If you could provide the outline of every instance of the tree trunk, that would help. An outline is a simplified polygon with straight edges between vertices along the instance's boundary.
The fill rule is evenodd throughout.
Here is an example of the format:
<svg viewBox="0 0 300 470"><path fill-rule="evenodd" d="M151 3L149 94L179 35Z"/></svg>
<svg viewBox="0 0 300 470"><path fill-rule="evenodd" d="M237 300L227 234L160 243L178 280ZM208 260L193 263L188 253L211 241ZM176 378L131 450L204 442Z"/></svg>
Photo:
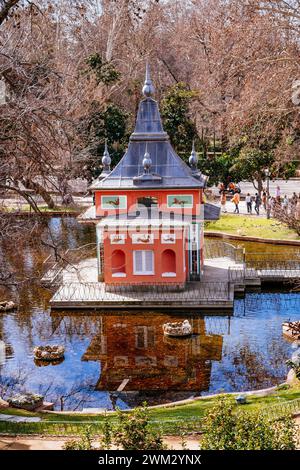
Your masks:
<svg viewBox="0 0 300 470"><path fill-rule="evenodd" d="M257 178L258 187L257 190L258 188L258 193L261 198L261 195L263 191L263 184L261 176L259 175Z"/></svg>
<svg viewBox="0 0 300 470"><path fill-rule="evenodd" d="M74 200L72 195L71 190L69 186L68 181L65 177L59 177L58 175L59 192L60 191L62 199L62 205L68 206L69 205L74 205Z"/></svg>
<svg viewBox="0 0 300 470"><path fill-rule="evenodd" d="M255 189L258 193L261 198L261 194L263 191L263 183L262 179L260 175L258 175L256 179L257 180L252 180L253 185ZM257 185L254 183L257 182Z"/></svg>
<svg viewBox="0 0 300 470"><path fill-rule="evenodd" d="M49 209L54 209L55 207L55 203L50 194L43 186L38 183L31 180L25 178L21 181L23 185L29 189L33 190L37 194L43 198Z"/></svg>
<svg viewBox="0 0 300 470"><path fill-rule="evenodd" d="M29 205L33 210L35 212L39 214L41 213L36 203L32 197L30 196L32 195L27 194L26 189L25 191L20 189L19 187L3 185L0 184L0 188L11 191L14 191L26 200Z"/></svg>

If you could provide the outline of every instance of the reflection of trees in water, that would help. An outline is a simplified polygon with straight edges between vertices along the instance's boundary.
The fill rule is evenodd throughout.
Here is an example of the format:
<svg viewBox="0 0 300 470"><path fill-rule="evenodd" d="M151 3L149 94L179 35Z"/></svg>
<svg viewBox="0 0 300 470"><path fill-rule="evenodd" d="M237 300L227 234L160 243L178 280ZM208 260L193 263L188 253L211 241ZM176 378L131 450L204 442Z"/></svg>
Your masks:
<svg viewBox="0 0 300 470"><path fill-rule="evenodd" d="M36 310L28 314L18 314L13 317L22 334L23 339L26 339L26 344L30 351L35 347L37 342L43 342L54 339L60 342L65 343L73 340L77 337L86 338L91 338L100 332L102 327L102 317L78 316L62 316L58 315L50 316L50 312ZM1 338L1 316L0 318L0 340Z"/></svg>
<svg viewBox="0 0 300 470"><path fill-rule="evenodd" d="M243 384L243 389L256 389L276 384L283 371L273 366L273 360L276 356L276 361L281 367L284 360L282 355L277 356L280 352L280 346L277 350L274 340L273 358L271 356L269 361L263 354L256 350L253 350L249 343L245 343L236 348L230 353L231 357L232 369L224 371L224 375L230 384L232 389L238 389L242 381ZM269 352L271 352L272 345L266 346ZM280 363L280 356L282 362Z"/></svg>
<svg viewBox="0 0 300 470"><path fill-rule="evenodd" d="M7 373L3 373L0 365L0 397L6 399L18 393L33 392L40 394L45 397L45 401L49 401L53 403L55 408L62 410L66 409L75 411L89 405L95 401L93 394L95 387L95 379L92 377L87 377L79 380L71 384L66 384L63 377L54 381L49 381L49 376L45 373L41 382L35 385L33 390L28 384L28 380L33 369L20 364L14 367L14 370ZM50 364L44 367L52 367Z"/></svg>
<svg viewBox="0 0 300 470"><path fill-rule="evenodd" d="M75 336L90 338L90 339L95 335L102 331L102 317L98 315L99 316L82 315L82 314L71 316L67 316L56 314L51 315L52 328L53 334L57 335L62 336L70 340Z"/></svg>
<svg viewBox="0 0 300 470"><path fill-rule="evenodd" d="M283 311L288 315L297 315L300 308L300 292L293 291L293 286L286 286L287 291L266 292L252 293L247 293L243 299L236 299L234 305L234 318L245 316L244 317L256 315L268 313L273 316L277 315L282 316Z"/></svg>
<svg viewBox="0 0 300 470"><path fill-rule="evenodd" d="M62 411L66 409L74 411L82 409L83 407L87 407L95 401L93 393L95 389L95 381L92 376L87 378L78 380L71 385L66 387L64 383L60 384L56 383L50 385L46 383L39 386L39 393L43 395L48 400L54 403L54 408Z"/></svg>
<svg viewBox="0 0 300 470"><path fill-rule="evenodd" d="M24 388L30 371L25 369L23 365L19 365L14 368L14 371L10 372L9 375L2 370L0 365L0 397L4 399L8 398L14 394L24 392Z"/></svg>
<svg viewBox="0 0 300 470"><path fill-rule="evenodd" d="M12 274L5 284L9 288L13 288L14 284L23 283L34 278L42 261L45 252L40 242L45 225L34 224L34 219L26 221L28 226L21 231L17 229L6 237L0 237L0 253L1 269L0 274Z"/></svg>
<svg viewBox="0 0 300 470"><path fill-rule="evenodd" d="M88 227L80 225L75 218L70 217L66 218L37 219L33 215L26 218L15 219L15 225L13 225L8 233L1 231L0 242L0 286L5 286L5 295L11 295L22 302L21 303L29 305L31 301L40 301L35 291L35 285L31 286L34 281L38 282L41 277L44 259L51 253L50 247L54 244L59 251L77 247L86 243L95 242L95 231L93 227ZM33 294L33 298L29 297Z"/></svg>
<svg viewBox="0 0 300 470"><path fill-rule="evenodd" d="M75 248L81 245L95 242L95 230L94 226L88 226L79 224L75 217L71 217L63 218L54 217L49 220L49 229L51 232L51 237L54 243L60 244L62 249Z"/></svg>
<svg viewBox="0 0 300 470"><path fill-rule="evenodd" d="M49 314L48 303L52 293L41 287L40 280L42 272L43 262L50 252L49 248L43 243L54 239L56 243L61 244L62 249L79 246L95 240L94 228L80 225L74 217L46 219L47 225L34 223L34 218L30 218L26 222L27 229L22 232L11 232L7 238L0 237L0 292L1 298L13 298L18 304L18 312L15 316L15 321L22 332L30 338L33 329L37 329L37 333L42 329L39 323L39 317L35 315L38 308L43 313L45 325L49 324L44 316ZM1 272L13 273L10 281L17 284L1 285ZM47 339L46 330L41 334Z"/></svg>
<svg viewBox="0 0 300 470"><path fill-rule="evenodd" d="M270 338L270 340L267 344L267 359L270 364L272 364L272 369L278 372L278 376L281 377L282 369L287 371L287 367L285 361L289 358L289 354L287 352L287 344L286 340L278 341L278 338Z"/></svg>

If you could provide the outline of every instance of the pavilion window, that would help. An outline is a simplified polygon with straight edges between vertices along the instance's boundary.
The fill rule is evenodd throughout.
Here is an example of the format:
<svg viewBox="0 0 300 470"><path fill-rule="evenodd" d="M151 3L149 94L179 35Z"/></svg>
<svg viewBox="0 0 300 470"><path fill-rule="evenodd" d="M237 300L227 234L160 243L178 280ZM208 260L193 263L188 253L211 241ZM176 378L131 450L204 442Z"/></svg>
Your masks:
<svg viewBox="0 0 300 470"><path fill-rule="evenodd" d="M134 268L133 270L134 274L139 275L143 275L154 274L154 251L150 250L137 250L133 252L133 258Z"/></svg>
<svg viewBox="0 0 300 470"><path fill-rule="evenodd" d="M158 199L155 197L150 196L147 196L143 197L137 198L137 206L140 207L157 207L158 205Z"/></svg>
<svg viewBox="0 0 300 470"><path fill-rule="evenodd" d="M150 347L154 347L155 345L155 334L154 327L144 326L137 326L135 332L136 348L141 349L146 349Z"/></svg>

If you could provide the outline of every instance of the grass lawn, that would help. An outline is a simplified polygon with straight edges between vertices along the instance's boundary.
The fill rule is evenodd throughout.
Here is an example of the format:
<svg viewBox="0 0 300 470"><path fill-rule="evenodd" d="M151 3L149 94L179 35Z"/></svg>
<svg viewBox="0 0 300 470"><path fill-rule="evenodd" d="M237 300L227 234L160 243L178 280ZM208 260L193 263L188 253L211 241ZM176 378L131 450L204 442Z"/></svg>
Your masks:
<svg viewBox="0 0 300 470"><path fill-rule="evenodd" d="M207 222L205 225L205 233L209 233L211 231L218 232L222 232L234 235L259 237L264 238L277 239L300 240L300 236L293 230L288 228L286 225L274 219L269 219L253 216L240 215L222 214L220 220L213 222Z"/></svg>
<svg viewBox="0 0 300 470"><path fill-rule="evenodd" d="M53 209L50 209L48 206L44 205L38 205L38 209L42 212L46 213L49 212L60 212L64 213L68 212L69 213L78 213L78 208L71 207L65 206L57 206ZM29 204L23 204L19 207L9 206L3 207L0 209L4 212L14 213L15 212L34 212L32 209Z"/></svg>
<svg viewBox="0 0 300 470"><path fill-rule="evenodd" d="M40 423L5 423L0 421L0 432L4 433L45 434L51 434L55 435L66 434L75 434L79 432L82 427L89 423L96 426L103 421L103 415L88 415L82 414L78 415L54 413L44 414L40 414L13 409L1 409L0 413L21 416L39 416L44 420ZM212 406L216 404L217 398L213 397L187 404L170 407L160 408L150 410L151 420L153 427L159 426L164 434L178 434L182 431L191 432L199 431L201 428L201 419L204 415ZM287 403L300 398L300 385L298 382L297 385L284 387L280 387L271 395L265 397L247 396L247 404L243 405L242 409L252 411L266 410L269 406L283 403ZM111 412L108 416L110 420L115 421L115 415Z"/></svg>

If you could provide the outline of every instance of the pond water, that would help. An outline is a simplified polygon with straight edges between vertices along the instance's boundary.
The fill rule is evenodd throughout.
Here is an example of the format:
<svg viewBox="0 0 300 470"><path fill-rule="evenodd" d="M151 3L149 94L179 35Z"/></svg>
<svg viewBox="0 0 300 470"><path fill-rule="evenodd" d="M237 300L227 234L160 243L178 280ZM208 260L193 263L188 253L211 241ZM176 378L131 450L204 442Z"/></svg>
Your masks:
<svg viewBox="0 0 300 470"><path fill-rule="evenodd" d="M292 355L292 345L282 337L281 324L285 319L300 319L300 293L274 292L247 293L244 298L235 300L234 311L229 317L221 311L214 315L204 315L201 311L188 313L132 312L116 312L106 313L99 311L82 312L64 311L50 312L48 302L51 294L33 282L20 290L20 305L17 311L0 315L0 390L3 396L9 395L12 390L37 392L45 395L47 400L55 403L55 409L112 408L117 404L121 409L146 401L151 404L221 391L237 391L262 388L279 383L285 379L287 371L285 361ZM64 247L74 247L94 241L94 228L79 225L75 219L64 219L52 218L50 224L57 239L63 238ZM37 344L64 344L66 351L65 360L59 364L43 366L34 362L33 349ZM162 333L162 324L167 321L175 321L188 315L196 333L191 338L182 340L166 339ZM27 248L18 256L20 267L34 278L40 269L45 252ZM124 393L117 396L113 393L125 379L129 379ZM252 244L245 249L257 252L263 248Z"/></svg>

